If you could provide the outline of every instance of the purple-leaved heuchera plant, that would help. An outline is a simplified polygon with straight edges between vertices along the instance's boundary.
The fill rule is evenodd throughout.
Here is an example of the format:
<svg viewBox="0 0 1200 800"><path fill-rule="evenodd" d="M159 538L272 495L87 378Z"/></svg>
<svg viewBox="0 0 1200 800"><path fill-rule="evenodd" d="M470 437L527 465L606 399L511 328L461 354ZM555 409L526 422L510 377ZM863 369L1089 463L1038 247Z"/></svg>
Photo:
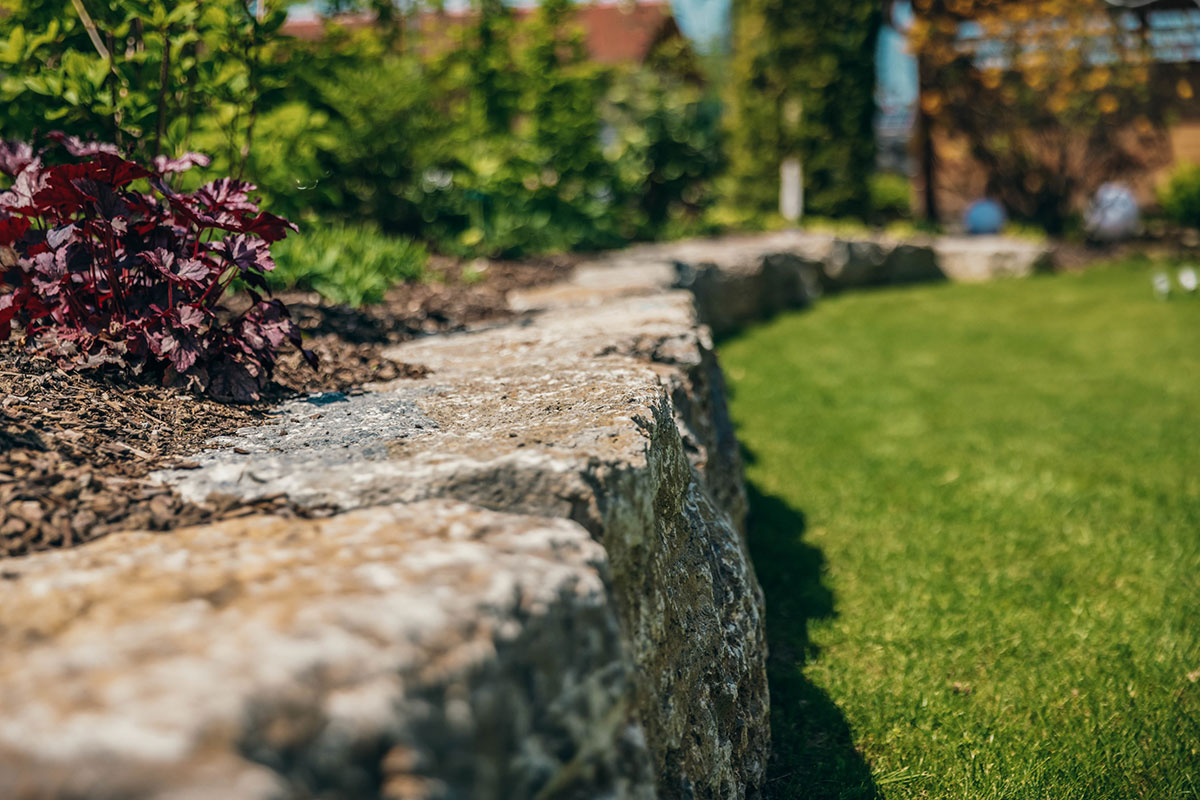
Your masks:
<svg viewBox="0 0 1200 800"><path fill-rule="evenodd" d="M163 383L195 387L222 401L257 401L273 369L280 348L287 340L300 347L300 334L281 301L269 298L264 274L275 267L268 247L296 227L280 217L259 211L251 184L223 177L192 192L177 192L169 186L172 176L209 161L203 154L188 154L177 160L159 156L149 168L122 158L114 146L52 133L52 145L43 151L21 142L0 142L0 172L12 179L10 188L0 194L0 339L8 339L14 326L24 329L27 344L49 354L66 370L116 365L137 374L161 375ZM239 279L253 301L247 310L233 315L221 302L232 281ZM315 357L305 350L305 356L315 367Z"/></svg>

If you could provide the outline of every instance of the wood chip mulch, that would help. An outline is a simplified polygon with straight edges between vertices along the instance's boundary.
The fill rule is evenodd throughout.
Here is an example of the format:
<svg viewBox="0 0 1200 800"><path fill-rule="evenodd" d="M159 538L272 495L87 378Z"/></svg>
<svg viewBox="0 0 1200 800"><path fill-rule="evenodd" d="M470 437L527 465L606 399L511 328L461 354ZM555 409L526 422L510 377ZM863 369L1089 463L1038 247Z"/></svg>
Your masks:
<svg viewBox="0 0 1200 800"><path fill-rule="evenodd" d="M283 296L306 335L306 345L317 352L322 365L315 374L295 351L281 355L267 400L252 406L224 405L178 389L137 382L115 373L69 373L11 342L0 345L0 559L79 544L122 529L161 531L228 518L266 512L297 516L320 516L329 510L300 508L282 496L247 503L235 497L212 496L201 504L186 503L174 490L146 479L147 473L160 468L190 468L189 455L199 452L211 438L265 422L270 408L282 399L318 392L354 392L367 383L426 376L424 367L396 362L381 355L383 346L429 333L461 329L475 323L508 316L506 296L510 290L546 284L565 278L573 265L566 258L546 261L465 266L444 260L433 265L441 280L396 287L381 305L360 310L329 306L310 295Z"/></svg>

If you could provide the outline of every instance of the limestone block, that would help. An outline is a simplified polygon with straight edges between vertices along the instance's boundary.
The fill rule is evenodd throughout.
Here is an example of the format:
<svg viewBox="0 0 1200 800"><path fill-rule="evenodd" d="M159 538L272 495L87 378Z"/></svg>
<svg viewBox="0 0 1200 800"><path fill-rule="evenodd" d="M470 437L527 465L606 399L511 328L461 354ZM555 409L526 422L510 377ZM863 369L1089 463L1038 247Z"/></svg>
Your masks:
<svg viewBox="0 0 1200 800"><path fill-rule="evenodd" d="M163 534L118 534L79 549L10 562L0 591L0 798L25 798L409 798L656 797L651 755L637 717L630 661L622 645L604 550L577 523L484 511L458 503L434 502L373 508L315 522L260 517Z"/></svg>
<svg viewBox="0 0 1200 800"><path fill-rule="evenodd" d="M1004 236L979 236L975 237L943 237L936 240L935 247L940 268L952 280L971 283L984 282L998 278L1025 277L1052 266L1053 254L1048 246Z"/></svg>

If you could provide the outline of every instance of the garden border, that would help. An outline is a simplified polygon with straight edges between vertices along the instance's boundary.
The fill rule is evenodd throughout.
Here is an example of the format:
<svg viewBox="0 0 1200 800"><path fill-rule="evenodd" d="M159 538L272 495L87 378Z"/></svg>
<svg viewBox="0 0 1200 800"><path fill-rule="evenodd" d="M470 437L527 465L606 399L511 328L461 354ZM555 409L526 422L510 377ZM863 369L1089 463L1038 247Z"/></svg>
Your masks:
<svg viewBox="0 0 1200 800"><path fill-rule="evenodd" d="M743 542L746 501L739 454L708 329L723 334L773 311L806 305L830 290L941 278L962 246L790 233L635 248L582 264L569 282L512 295L520 321L474 332L421 339L393 348L391 357L432 368L429 379L396 381L359 396L320 396L282 406L274 423L219 439L220 448L196 456L198 468L158 474L187 496L286 494L297 503L338 509L331 519L306 520L254 517L163 534L122 533L70 551L37 554L6 563L0 595L0 795L7 797L338 797L559 798L740 798L757 796L769 753L762 596ZM1019 245L1004 271L1019 274L1035 269L1045 250Z"/></svg>

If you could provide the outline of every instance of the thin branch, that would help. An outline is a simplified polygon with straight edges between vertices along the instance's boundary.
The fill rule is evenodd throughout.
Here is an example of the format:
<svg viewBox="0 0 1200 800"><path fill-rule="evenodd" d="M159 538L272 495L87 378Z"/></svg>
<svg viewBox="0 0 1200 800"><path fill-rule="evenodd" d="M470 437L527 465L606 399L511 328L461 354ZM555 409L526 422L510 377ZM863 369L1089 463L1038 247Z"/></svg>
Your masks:
<svg viewBox="0 0 1200 800"><path fill-rule="evenodd" d="M85 28L94 47L100 56L111 64L112 60L109 50L105 46L101 39L96 26L94 22L83 5L82 0L71 0L72 3Z"/></svg>

